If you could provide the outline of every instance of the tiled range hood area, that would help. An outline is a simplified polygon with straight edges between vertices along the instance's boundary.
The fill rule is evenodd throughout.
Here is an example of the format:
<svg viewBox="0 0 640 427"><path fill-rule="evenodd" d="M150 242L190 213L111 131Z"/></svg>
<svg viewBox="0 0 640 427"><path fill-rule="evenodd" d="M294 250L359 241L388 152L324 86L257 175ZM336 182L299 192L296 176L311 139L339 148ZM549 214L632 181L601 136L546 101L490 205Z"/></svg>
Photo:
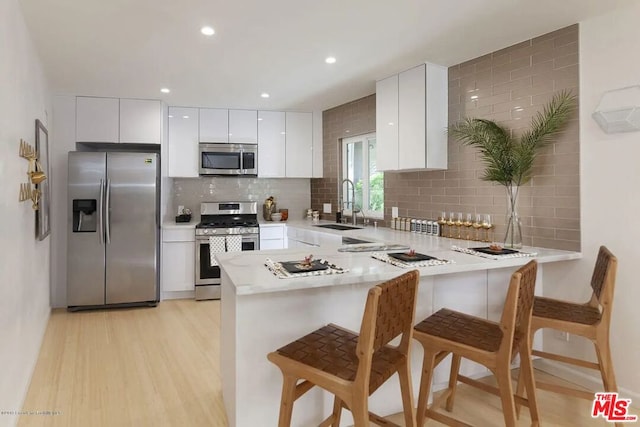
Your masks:
<svg viewBox="0 0 640 427"><path fill-rule="evenodd" d="M579 96L578 53L578 25L573 25L448 68L449 124L467 116L495 120L516 131L528 128L532 117L551 97L555 91L566 89ZM448 146L448 167L444 171L385 172L385 221L391 220L391 206L398 206L400 217L437 218L440 212L487 213L494 215L497 235L503 234L507 200L503 187L479 179L484 168L473 147L465 147L449 137ZM560 249L580 250L579 122L577 113L558 139L542 151L535 165L532 182L522 187L519 198L519 213L523 216L523 244ZM341 177L339 142L341 138L376 131L376 94L325 111L323 117L323 149L324 171L323 178L311 180L311 200L313 209L321 210L323 202L338 201L338 188Z"/></svg>

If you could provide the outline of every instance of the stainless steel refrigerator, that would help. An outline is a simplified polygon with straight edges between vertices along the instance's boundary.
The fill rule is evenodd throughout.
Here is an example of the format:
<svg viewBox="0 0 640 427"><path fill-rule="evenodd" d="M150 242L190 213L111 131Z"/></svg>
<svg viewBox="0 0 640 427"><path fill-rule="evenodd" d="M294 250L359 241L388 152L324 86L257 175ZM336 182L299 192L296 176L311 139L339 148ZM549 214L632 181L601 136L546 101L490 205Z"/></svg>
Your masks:
<svg viewBox="0 0 640 427"><path fill-rule="evenodd" d="M109 306L156 305L159 300L159 224L160 170L158 153L108 152L70 152L68 158L68 227L67 304L69 310Z"/></svg>

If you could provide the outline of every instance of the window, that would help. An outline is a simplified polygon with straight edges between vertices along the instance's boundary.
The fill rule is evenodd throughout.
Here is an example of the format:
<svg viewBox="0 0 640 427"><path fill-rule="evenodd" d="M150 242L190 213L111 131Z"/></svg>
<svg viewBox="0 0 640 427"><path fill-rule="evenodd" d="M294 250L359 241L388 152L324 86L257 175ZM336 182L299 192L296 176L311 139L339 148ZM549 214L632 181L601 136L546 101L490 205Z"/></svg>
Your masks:
<svg viewBox="0 0 640 427"><path fill-rule="evenodd" d="M384 173L376 169L376 137L374 133L342 139L342 155L343 163L342 167L343 177L352 181L355 186L355 208L363 210L367 217L383 218L384 209ZM341 192L344 213L350 214L353 208L352 191L350 184L343 182Z"/></svg>

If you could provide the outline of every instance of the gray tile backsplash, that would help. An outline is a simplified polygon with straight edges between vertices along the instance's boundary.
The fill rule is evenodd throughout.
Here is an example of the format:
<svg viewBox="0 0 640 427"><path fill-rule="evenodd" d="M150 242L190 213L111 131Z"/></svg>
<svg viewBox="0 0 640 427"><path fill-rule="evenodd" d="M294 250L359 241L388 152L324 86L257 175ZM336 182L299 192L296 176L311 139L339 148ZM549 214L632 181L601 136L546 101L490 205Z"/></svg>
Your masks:
<svg viewBox="0 0 640 427"><path fill-rule="evenodd" d="M242 201L249 200L258 202L258 212L261 213L261 205L268 196L275 196L278 209L285 208L289 209L289 218L296 219L302 219L310 205L310 179L281 179L251 178L243 177L203 177L201 178L174 178L169 208L170 221L175 216L179 205L191 209L194 214L193 221L200 222L200 216L199 207L201 202L218 201Z"/></svg>

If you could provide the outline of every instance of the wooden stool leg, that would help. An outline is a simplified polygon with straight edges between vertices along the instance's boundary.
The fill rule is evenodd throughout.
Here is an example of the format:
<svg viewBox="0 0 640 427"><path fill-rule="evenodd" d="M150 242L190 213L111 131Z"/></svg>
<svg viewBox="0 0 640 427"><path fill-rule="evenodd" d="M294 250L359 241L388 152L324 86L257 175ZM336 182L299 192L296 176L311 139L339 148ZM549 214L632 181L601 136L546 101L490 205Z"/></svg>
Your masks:
<svg viewBox="0 0 640 427"><path fill-rule="evenodd" d="M608 337L595 340L594 345L599 365L605 391L610 392L617 392L617 386L613 366L612 356L611 355Z"/></svg>
<svg viewBox="0 0 640 427"><path fill-rule="evenodd" d="M369 427L368 402L368 396L366 392L364 393L357 393L353 396L353 400L350 408L353 416L354 422L354 427Z"/></svg>
<svg viewBox="0 0 640 427"><path fill-rule="evenodd" d="M449 382L449 386L450 394L447 399L445 409L450 413L453 409L455 395L457 388L458 377L461 360L461 356L454 354L452 356L451 368Z"/></svg>
<svg viewBox="0 0 640 427"><path fill-rule="evenodd" d="M278 427L290 427L291 423L292 413L295 396L297 378L292 376L283 374L283 385L279 418Z"/></svg>
<svg viewBox="0 0 640 427"><path fill-rule="evenodd" d="M518 377L516 391L516 395L524 397L525 383L526 376L523 376L522 361L521 364ZM533 346L534 336L537 330L532 328L530 332L530 340L528 348L528 353L523 353L523 349L520 349L520 358L524 354L529 354L530 356ZM520 415L521 405L517 402L515 403L516 411L516 415L518 419ZM535 392L535 381L533 375L531 378L533 382L534 388ZM529 391L527 387L527 396L529 396ZM532 360L529 358L530 364Z"/></svg>
<svg viewBox="0 0 640 427"><path fill-rule="evenodd" d="M339 397L335 396L334 395L333 417L333 421L331 425L333 427L339 427L341 418L342 409L343 405L342 406L342 401Z"/></svg>
<svg viewBox="0 0 640 427"><path fill-rule="evenodd" d="M494 373L498 384L502 404L505 423L505 427L515 427L516 423L515 405L514 404L513 391L511 382L510 367L508 363L503 366L498 367Z"/></svg>
<svg viewBox="0 0 640 427"><path fill-rule="evenodd" d="M416 423L416 419L414 409L414 402L410 368L409 370L408 361L399 368L398 372L404 411L405 425L407 427L415 427Z"/></svg>
<svg viewBox="0 0 640 427"><path fill-rule="evenodd" d="M520 345L520 368L518 382L518 386L520 389L522 383L526 388L527 398L529 406L529 410L533 425L539 425L539 412L537 404L537 398L535 388L535 380L532 362L531 359L531 350L530 343L522 342ZM517 405L516 414L519 418L519 413L520 405ZM521 391L516 394L522 396Z"/></svg>
<svg viewBox="0 0 640 427"><path fill-rule="evenodd" d="M435 363L435 359L436 353L425 348L424 351L424 355L421 379L417 411L416 418L418 427L422 427L425 422L428 402Z"/></svg>

